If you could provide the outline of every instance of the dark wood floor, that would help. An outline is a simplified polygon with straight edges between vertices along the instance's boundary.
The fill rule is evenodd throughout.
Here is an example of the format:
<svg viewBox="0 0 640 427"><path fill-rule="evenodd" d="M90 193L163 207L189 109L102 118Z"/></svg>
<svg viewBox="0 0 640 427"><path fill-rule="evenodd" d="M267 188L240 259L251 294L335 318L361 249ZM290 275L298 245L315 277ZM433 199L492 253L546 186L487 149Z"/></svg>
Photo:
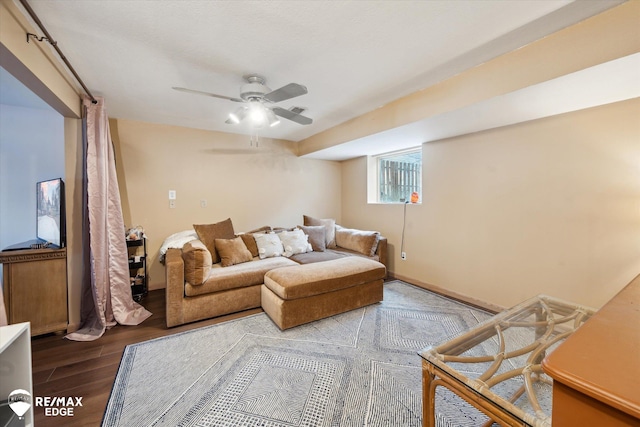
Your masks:
<svg viewBox="0 0 640 427"><path fill-rule="evenodd" d="M82 397L82 407L75 407L73 417L46 417L42 407L34 407L35 423L36 427L57 426L99 426L101 421L122 354L126 345L173 334L263 311L258 309L168 329L165 325L165 305L164 290L153 290L140 303L154 314L139 326L117 326L107 331L100 339L90 342L75 342L64 339L62 335L51 335L32 338L33 387L34 396Z"/></svg>

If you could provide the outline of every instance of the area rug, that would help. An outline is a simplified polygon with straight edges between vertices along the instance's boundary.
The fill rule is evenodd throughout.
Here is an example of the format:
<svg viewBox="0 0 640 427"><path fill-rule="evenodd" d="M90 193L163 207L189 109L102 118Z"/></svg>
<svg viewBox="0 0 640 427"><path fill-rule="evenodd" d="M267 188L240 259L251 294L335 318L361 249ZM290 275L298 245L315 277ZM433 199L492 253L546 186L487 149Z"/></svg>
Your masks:
<svg viewBox="0 0 640 427"><path fill-rule="evenodd" d="M281 332L264 313L132 345L126 346L103 419L102 426L264 426L268 427L317 426L422 426L421 349L447 340L488 318L489 314L399 281L385 283L383 302ZM436 398L437 424L441 426L480 426L487 418L440 386Z"/></svg>

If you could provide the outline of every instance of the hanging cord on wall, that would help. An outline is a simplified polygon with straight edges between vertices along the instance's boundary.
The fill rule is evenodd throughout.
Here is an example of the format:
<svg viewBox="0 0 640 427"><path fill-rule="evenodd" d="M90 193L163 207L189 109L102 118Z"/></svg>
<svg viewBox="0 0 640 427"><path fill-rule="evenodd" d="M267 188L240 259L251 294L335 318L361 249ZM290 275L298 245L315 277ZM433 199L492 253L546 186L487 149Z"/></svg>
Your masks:
<svg viewBox="0 0 640 427"><path fill-rule="evenodd" d="M406 222L406 215L407 205L410 201L405 201L403 205L404 210L403 219L403 223L401 239L401 249L400 247L401 254L404 253L404 241Z"/></svg>
<svg viewBox="0 0 640 427"><path fill-rule="evenodd" d="M51 36L26 0L20 0L20 2L44 34L43 38L31 33L27 33L27 41L28 43L31 37L40 42L45 41L52 45L69 70L90 98L93 104L97 104L98 102L88 89L75 70L67 59Z"/></svg>

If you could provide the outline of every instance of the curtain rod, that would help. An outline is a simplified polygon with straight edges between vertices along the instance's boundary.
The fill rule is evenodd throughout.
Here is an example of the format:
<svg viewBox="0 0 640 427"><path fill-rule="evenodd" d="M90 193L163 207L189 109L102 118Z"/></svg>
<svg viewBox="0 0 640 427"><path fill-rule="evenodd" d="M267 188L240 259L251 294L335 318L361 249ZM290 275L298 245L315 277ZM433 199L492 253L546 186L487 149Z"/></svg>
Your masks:
<svg viewBox="0 0 640 427"><path fill-rule="evenodd" d="M69 69L77 81L91 99L92 103L95 104L98 102L88 89L75 70L57 45L57 42L53 40L53 39L26 0L20 0L20 2L45 35L45 37L39 38L35 35L27 33L27 42L29 42L29 37L34 36L38 41L42 41L45 39L52 45L60 57Z"/></svg>

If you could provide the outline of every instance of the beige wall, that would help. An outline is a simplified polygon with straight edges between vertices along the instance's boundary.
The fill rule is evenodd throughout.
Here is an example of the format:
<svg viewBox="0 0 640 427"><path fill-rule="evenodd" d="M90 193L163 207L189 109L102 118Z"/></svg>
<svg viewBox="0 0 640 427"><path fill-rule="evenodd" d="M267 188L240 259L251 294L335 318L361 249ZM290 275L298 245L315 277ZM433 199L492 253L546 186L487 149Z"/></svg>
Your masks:
<svg viewBox="0 0 640 427"><path fill-rule="evenodd" d="M65 118L64 124L65 140L65 177L67 242L67 280L69 312L69 332L77 330L80 325L81 296L83 285L83 269L82 220L83 212L82 208L83 192L83 164L84 160L82 146L82 120L72 118Z"/></svg>
<svg viewBox="0 0 640 427"><path fill-rule="evenodd" d="M510 306L530 296L543 293L597 307L601 306L640 272L640 124L640 99L618 103L423 145L423 204L407 206L405 245L407 261L400 260L403 205L370 205L366 203L366 157L343 162L343 222L347 225L381 230L390 240L390 268L395 275L502 306Z"/></svg>
<svg viewBox="0 0 640 427"><path fill-rule="evenodd" d="M158 261L158 252L163 240L172 233L192 228L193 223L205 224L231 218L236 231L245 231L265 225L278 226L294 226L301 223L303 214L340 218L341 206L341 168L339 163L298 158L294 153L294 143L265 139L256 147L251 145L247 136L122 120L111 120L111 130L116 148L120 188L126 226L142 225L148 236L148 250L150 258L150 289L164 288L164 268ZM177 190L176 208L169 209L168 190ZM205 209L199 205L202 199L208 201Z"/></svg>

